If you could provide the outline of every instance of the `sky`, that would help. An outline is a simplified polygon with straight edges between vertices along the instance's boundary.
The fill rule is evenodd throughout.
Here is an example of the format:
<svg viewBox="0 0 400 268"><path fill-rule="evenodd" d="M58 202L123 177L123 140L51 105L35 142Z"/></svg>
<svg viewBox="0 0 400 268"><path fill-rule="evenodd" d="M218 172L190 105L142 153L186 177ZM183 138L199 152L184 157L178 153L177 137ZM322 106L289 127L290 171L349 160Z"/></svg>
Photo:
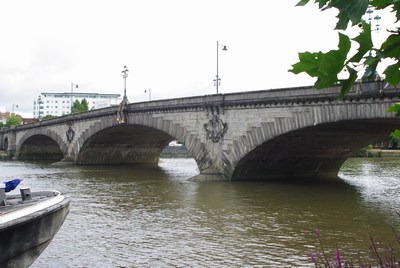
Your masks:
<svg viewBox="0 0 400 268"><path fill-rule="evenodd" d="M72 82L80 87L73 92L111 93L124 95L124 83L122 75L123 66L127 66L129 71L126 83L129 102L149 101L149 88L153 100L215 94L216 90L213 83L217 67L217 42L228 47L226 52L219 46L219 75L221 82L218 93L227 93L313 85L314 80L303 74L295 75L287 71L298 61L298 53L306 51L326 51L337 48L338 34L334 29L336 22L334 11L320 12L316 6L296 7L297 0L147 0L15 0L0 2L0 111L12 111L25 117L32 117L33 102L41 92L70 92ZM381 23L385 28L385 17Z"/></svg>

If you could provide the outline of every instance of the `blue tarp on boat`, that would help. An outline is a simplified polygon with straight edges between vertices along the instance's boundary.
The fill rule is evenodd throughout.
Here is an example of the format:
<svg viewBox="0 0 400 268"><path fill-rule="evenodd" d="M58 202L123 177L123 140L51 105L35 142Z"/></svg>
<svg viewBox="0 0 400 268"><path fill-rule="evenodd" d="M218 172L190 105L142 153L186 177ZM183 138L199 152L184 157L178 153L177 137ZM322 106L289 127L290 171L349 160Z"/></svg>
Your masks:
<svg viewBox="0 0 400 268"><path fill-rule="evenodd" d="M20 179L16 178L16 179L5 182L5 192L9 192L13 190L18 186L21 181Z"/></svg>

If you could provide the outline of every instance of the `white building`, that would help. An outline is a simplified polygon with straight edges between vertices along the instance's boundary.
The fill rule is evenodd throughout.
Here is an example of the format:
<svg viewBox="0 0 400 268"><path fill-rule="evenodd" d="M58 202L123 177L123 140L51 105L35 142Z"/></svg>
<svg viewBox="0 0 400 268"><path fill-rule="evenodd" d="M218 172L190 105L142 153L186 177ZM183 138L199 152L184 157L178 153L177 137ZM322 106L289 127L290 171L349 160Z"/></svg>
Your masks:
<svg viewBox="0 0 400 268"><path fill-rule="evenodd" d="M77 100L82 101L84 98L88 102L89 110L107 107L117 105L121 102L120 94L110 94L88 93L71 93L41 93L37 99L33 101L33 118L41 118L47 115L59 116L66 115L71 113L71 104Z"/></svg>

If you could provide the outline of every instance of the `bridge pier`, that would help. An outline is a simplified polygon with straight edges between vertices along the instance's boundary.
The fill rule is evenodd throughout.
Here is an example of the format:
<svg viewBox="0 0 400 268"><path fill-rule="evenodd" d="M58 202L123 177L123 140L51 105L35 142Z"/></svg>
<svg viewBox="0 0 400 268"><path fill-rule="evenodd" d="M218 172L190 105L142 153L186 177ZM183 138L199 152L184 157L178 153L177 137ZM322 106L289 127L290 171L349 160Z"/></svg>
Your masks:
<svg viewBox="0 0 400 268"><path fill-rule="evenodd" d="M16 152L16 137L15 126L11 126L9 130L10 131L4 132L6 131L1 131L0 134L1 141L0 142L0 150L4 150L4 151L9 159L13 158L15 156Z"/></svg>
<svg viewBox="0 0 400 268"><path fill-rule="evenodd" d="M199 174L189 179L191 181L216 181L229 180L229 179L225 177L223 173L221 171L214 168L209 168L209 169L201 171L200 172Z"/></svg>

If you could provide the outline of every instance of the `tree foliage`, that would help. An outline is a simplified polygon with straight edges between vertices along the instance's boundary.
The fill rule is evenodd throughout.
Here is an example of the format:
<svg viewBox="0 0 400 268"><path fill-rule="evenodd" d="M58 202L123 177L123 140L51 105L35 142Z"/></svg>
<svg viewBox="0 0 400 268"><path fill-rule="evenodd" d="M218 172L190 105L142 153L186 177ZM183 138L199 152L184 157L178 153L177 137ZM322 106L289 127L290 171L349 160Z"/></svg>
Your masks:
<svg viewBox="0 0 400 268"><path fill-rule="evenodd" d="M7 118L5 126L8 127L13 126L11 125L16 126L21 125L22 119L20 116L17 116L13 114L11 115Z"/></svg>
<svg viewBox="0 0 400 268"><path fill-rule="evenodd" d="M395 15L398 22L400 18L400 0L314 0L322 11L333 8L338 10L337 21L335 30L345 30L349 27L360 27L359 35L352 39L344 33L339 33L339 38L338 49L329 51L325 53L321 52L305 52L299 53L299 62L295 63L290 71L296 74L304 72L313 77L318 79L314 85L316 89L322 89L341 83L341 96L345 96L357 80L361 72L364 72L363 80L373 80L376 73L377 66L384 60L389 59L395 62L389 66L384 70L385 79L390 85L395 86L400 82L400 28L388 29L391 34L380 47L374 47L371 36L371 27L369 23L362 18L369 7L378 10L389 8ZM353 45L358 45L357 52L353 55L349 55L350 50ZM338 74L344 71L348 73L347 79L339 79ZM301 6L308 4L311 0L302 0L296 5Z"/></svg>
<svg viewBox="0 0 400 268"><path fill-rule="evenodd" d="M86 99L84 98L82 101L76 100L75 101L73 104L72 111L72 113L78 113L88 111L88 103Z"/></svg>
<svg viewBox="0 0 400 268"><path fill-rule="evenodd" d="M44 119L42 120L53 119L51 118L56 118L57 116L49 114L48 114L42 118Z"/></svg>

